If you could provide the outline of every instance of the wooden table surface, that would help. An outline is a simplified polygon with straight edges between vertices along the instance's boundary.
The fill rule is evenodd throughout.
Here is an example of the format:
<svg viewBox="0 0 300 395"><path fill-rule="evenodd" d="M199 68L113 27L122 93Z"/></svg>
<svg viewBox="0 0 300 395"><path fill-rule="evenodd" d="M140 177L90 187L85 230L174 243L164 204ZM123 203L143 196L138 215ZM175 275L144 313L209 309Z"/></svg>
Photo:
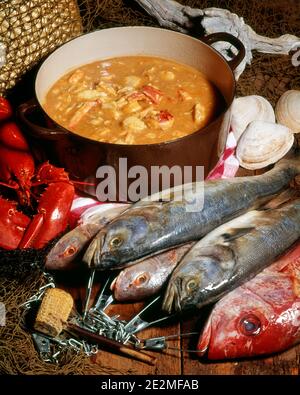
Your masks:
<svg viewBox="0 0 300 395"><path fill-rule="evenodd" d="M291 349L276 356L239 361L212 362L207 360L201 359L191 353L183 352L176 350L168 350L161 353L147 352L158 359L154 367L125 357L102 351L98 354L97 359L107 366L111 366L117 370L131 374L177 375L181 374L186 375L209 375L213 374L238 375L260 374L299 375L300 357L300 345ZM173 334L177 334L189 332L201 329L200 321L205 319L205 315L202 310L193 317L186 317L179 322L168 326L151 328L140 333L140 337L154 337ZM11 98L14 103L19 104L29 99L33 96L32 87L32 82L36 69L34 68L16 88L14 93ZM114 305L106 311L110 314L121 314L122 318L128 319L141 309L141 304L123 304L121 305ZM194 348L197 340L197 336L191 340L173 340L168 343L170 347L181 348ZM272 5L277 8L286 7L285 2L267 0L263 6L267 8ZM239 171L239 175L252 174L249 172ZM263 92L257 92L258 95Z"/></svg>
<svg viewBox="0 0 300 395"><path fill-rule="evenodd" d="M141 362L108 352L102 351L98 354L97 358L103 365L112 367L118 371L130 374L173 375L268 375L276 374L277 375L299 375L300 357L300 344L287 351L274 356L254 358L252 359L225 361L217 362L199 358L196 354L180 351L180 349L195 349L198 340L198 336L194 336L190 338L185 338L168 341L169 350L161 352L153 352L147 351L147 353L156 357L156 362L154 367ZM195 331L200 332L204 322L209 313L209 308L206 308L194 313L193 317L188 316L183 317L180 321L167 325L149 328L137 334L140 338L144 338L164 336L176 334L181 334ZM109 315L120 314L120 318L128 320L143 308L143 303L137 303L135 304L113 304L106 311ZM251 175L251 172L240 169L237 176ZM96 295L98 291L99 282L97 288L92 292ZM81 291L81 299L84 299L84 292ZM152 316L153 320L158 317Z"/></svg>

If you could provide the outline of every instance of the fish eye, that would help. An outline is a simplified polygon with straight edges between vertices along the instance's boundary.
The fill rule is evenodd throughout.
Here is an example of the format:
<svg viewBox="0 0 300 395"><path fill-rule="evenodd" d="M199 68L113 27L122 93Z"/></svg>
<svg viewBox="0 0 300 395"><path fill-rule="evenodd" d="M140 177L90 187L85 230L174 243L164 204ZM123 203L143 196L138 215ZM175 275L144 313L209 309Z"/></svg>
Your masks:
<svg viewBox="0 0 300 395"><path fill-rule="evenodd" d="M135 280L136 281L134 281L137 286L140 286L144 284L148 281L149 277L147 274L148 273L143 273L139 275L138 275Z"/></svg>
<svg viewBox="0 0 300 395"><path fill-rule="evenodd" d="M193 279L189 281L186 286L189 291L193 291L197 286L197 282Z"/></svg>
<svg viewBox="0 0 300 395"><path fill-rule="evenodd" d="M124 240L120 237L122 236L115 236L110 242L110 247L113 248L117 248L122 245L123 241Z"/></svg>
<svg viewBox="0 0 300 395"><path fill-rule="evenodd" d="M63 258L70 257L68 256L73 256L77 251L76 246L75 248L72 244L71 246L67 247L59 256Z"/></svg>
<svg viewBox="0 0 300 395"><path fill-rule="evenodd" d="M261 329L261 321L257 316L253 314L249 314L249 315L244 316L240 321L239 325L240 329L243 334L248 336L251 335L256 335L260 333Z"/></svg>
<svg viewBox="0 0 300 395"><path fill-rule="evenodd" d="M69 256L74 254L76 251L75 247L71 246L66 250L65 255Z"/></svg>

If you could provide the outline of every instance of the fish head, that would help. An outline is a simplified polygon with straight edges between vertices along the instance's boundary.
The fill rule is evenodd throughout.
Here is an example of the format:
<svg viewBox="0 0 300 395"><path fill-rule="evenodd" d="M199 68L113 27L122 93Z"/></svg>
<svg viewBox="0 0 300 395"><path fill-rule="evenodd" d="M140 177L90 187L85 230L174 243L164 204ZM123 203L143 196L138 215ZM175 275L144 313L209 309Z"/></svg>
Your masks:
<svg viewBox="0 0 300 395"><path fill-rule="evenodd" d="M122 302L127 301L133 300L135 301L144 299L146 293L149 287L148 287L151 280L151 275L147 269L138 269L134 267L139 265L135 265L125 269L121 272L113 283L111 288L114 293L115 299Z"/></svg>
<svg viewBox="0 0 300 395"><path fill-rule="evenodd" d="M226 359L241 358L272 353L284 348L283 343L286 336L277 313L270 305L260 298L248 291L240 287L227 295L216 304L200 336L197 347L200 357L207 353L209 359L221 360Z"/></svg>
<svg viewBox="0 0 300 395"><path fill-rule="evenodd" d="M210 295L214 290L214 285L224 281L227 277L217 257L211 256L199 256L195 259L190 259L188 253L187 255L180 264L174 271L168 284L163 304L163 309L169 313L173 311L179 312L182 310L192 309L196 307L200 308L208 300Z"/></svg>
<svg viewBox="0 0 300 395"><path fill-rule="evenodd" d="M46 269L51 270L58 270L67 269L73 267L72 263L82 249L82 245L78 237L77 238L75 235L70 238L61 238L54 246L47 255L45 265Z"/></svg>
<svg viewBox="0 0 300 395"><path fill-rule="evenodd" d="M141 256L147 254L147 249L144 248L148 228L148 224L144 217L140 216L132 216L130 217L117 219L105 227L98 233L89 247L86 254L86 262L91 267L93 266L99 270L116 269L126 266L126 264L135 260Z"/></svg>

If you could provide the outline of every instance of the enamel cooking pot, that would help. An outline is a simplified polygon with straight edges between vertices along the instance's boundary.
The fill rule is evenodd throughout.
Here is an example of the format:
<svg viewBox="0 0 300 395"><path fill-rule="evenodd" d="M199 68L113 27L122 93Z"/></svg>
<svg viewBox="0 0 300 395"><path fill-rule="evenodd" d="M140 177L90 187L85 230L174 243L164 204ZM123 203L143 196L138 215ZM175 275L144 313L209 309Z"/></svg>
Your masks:
<svg viewBox="0 0 300 395"><path fill-rule="evenodd" d="M143 166L147 169L149 175L151 166L193 166L204 166L205 177L217 162L218 156L222 151L228 133L230 120L230 108L235 95L236 86L233 71L245 57L245 50L242 43L235 37L227 33L214 33L199 40L190 36L164 29L148 27L121 27L100 30L89 33L76 38L64 44L49 55L43 62L38 71L35 82L36 100L22 104L19 108L19 116L26 125L28 132L35 138L45 140L47 148L51 147L51 156L70 173L70 178L91 181L97 183L96 172L99 167L105 165L111 166L115 169L118 180L120 158L126 158L128 169L136 165ZM59 125L51 119L44 109L43 105L47 92L58 79L71 70L88 63L103 59L129 55L149 55L168 58L177 62L191 66L203 72L206 76L218 89L224 99L224 107L218 117L206 127L191 134L173 141L153 144L137 145L125 145L100 142L81 137ZM237 54L229 63L214 49L209 45L221 41L228 42L237 49ZM47 127L39 125L33 119L32 114L37 111L42 111L47 118ZM96 187L86 187L86 191L93 195L96 191ZM127 200L129 197L117 196L116 200ZM148 193L151 192L151 179L149 179ZM171 180L171 185L175 182Z"/></svg>

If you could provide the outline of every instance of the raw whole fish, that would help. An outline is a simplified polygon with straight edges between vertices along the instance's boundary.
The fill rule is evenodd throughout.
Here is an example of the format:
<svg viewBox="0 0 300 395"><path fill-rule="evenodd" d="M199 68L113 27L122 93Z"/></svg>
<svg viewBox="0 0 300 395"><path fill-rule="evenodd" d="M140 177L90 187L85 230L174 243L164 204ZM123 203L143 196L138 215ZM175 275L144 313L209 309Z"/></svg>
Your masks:
<svg viewBox="0 0 300 395"><path fill-rule="evenodd" d="M68 270L74 268L74 260L87 245L97 233L102 228L110 221L128 208L130 206L126 204L108 204L106 205L98 205L89 210L90 215L85 214L81 225L79 225L69 232L62 236L50 251L47 256L45 266L49 270Z"/></svg>
<svg viewBox="0 0 300 395"><path fill-rule="evenodd" d="M260 273L251 280L228 294L217 303L213 309L201 335L197 346L200 356L207 353L208 359L220 359L249 357L283 351L300 341L300 244L297 244L294 248L275 263Z"/></svg>
<svg viewBox="0 0 300 395"><path fill-rule="evenodd" d="M173 272L169 281L163 304L163 309L168 312L185 310L191 308L200 308L204 305L217 301L225 294L256 275L283 253L295 242L300 238L300 197L277 208L264 210L254 210L226 223L214 230L192 247Z"/></svg>
<svg viewBox="0 0 300 395"><path fill-rule="evenodd" d="M170 250L158 255L148 258L141 262L122 270L111 285L111 288L114 293L115 300L122 302L135 301L142 300L159 292L166 282L173 270L181 259L193 245L193 243L189 243Z"/></svg>
<svg viewBox="0 0 300 395"><path fill-rule="evenodd" d="M197 190L204 189L204 197L203 208L195 211L190 211L186 208L195 197L194 189L195 185L191 184L185 189L181 201L171 198L177 195L179 188L182 195L182 186L171 189L163 192L163 199L168 201L154 201L157 197L139 202L134 205L98 233L88 248L84 261L89 267L94 267L100 270L122 268L146 256L169 249L175 246L198 240L216 227L238 216L250 209L256 208L286 187L289 183L300 171L300 161L296 159L283 159L272 170L261 175L228 179L210 180L197 184Z"/></svg>

